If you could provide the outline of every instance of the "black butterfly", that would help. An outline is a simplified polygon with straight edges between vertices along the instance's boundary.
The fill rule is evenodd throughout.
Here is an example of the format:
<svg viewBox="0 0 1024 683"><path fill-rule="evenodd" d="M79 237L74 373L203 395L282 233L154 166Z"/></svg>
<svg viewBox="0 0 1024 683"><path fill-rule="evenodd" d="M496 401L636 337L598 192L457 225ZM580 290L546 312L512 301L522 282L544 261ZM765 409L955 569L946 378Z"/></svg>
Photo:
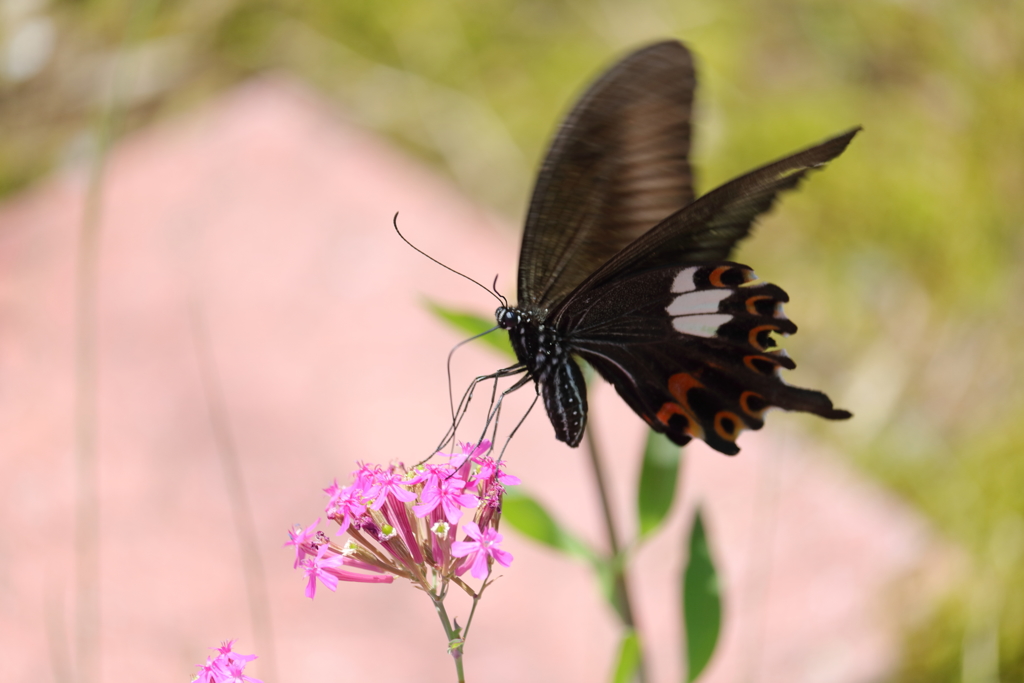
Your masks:
<svg viewBox="0 0 1024 683"><path fill-rule="evenodd" d="M844 150L859 128L750 172L694 201L689 161L690 118L695 78L690 52L681 44L670 40L631 53L602 76L585 92L557 132L538 176L522 240L518 278L519 306L498 308L497 323L509 333L521 369L535 381L558 439L574 447L581 441L587 418L586 385L573 354L587 360L649 425L681 446L696 436L724 454L737 454L736 438L743 428L759 429L769 406L808 412L830 419L847 419L851 413L834 408L825 393L786 385L778 371L796 367L784 351L775 348L771 333L791 334L798 328L781 313L788 296L780 287L758 281L749 267L726 260L736 243L750 232L754 219L771 207L778 192L794 188L809 170L822 166Z"/></svg>

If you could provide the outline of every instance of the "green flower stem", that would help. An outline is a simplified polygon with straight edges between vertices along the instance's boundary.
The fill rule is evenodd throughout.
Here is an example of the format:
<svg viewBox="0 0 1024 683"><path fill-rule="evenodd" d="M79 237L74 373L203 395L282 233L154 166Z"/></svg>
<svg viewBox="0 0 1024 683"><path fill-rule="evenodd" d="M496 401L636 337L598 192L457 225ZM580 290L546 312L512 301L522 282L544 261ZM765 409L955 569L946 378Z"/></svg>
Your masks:
<svg viewBox="0 0 1024 683"><path fill-rule="evenodd" d="M431 596L447 637L448 641L448 650L452 656L454 661L456 670L458 683L465 683L465 677L463 667L463 657L464 639L460 634L458 629L453 628L452 624L448 616L443 603L443 598L432 594Z"/></svg>
<svg viewBox="0 0 1024 683"><path fill-rule="evenodd" d="M637 632L636 622L631 603L626 566L625 561L620 561L620 546L601 461L600 452L592 429L587 429L585 432L591 464L601 503L611 557L616 559L613 570L613 599L616 610L623 624L633 632ZM643 683L647 680L642 648L641 647L637 668L638 680Z"/></svg>
<svg viewBox="0 0 1024 683"><path fill-rule="evenodd" d="M475 612L479 602L482 597L483 593L489 585L490 576L493 569L493 564L489 564L488 569L488 573L484 580L483 584L478 592L473 592L472 595L473 603L465 626L462 630L462 636L464 641L468 636L469 630L472 623Z"/></svg>

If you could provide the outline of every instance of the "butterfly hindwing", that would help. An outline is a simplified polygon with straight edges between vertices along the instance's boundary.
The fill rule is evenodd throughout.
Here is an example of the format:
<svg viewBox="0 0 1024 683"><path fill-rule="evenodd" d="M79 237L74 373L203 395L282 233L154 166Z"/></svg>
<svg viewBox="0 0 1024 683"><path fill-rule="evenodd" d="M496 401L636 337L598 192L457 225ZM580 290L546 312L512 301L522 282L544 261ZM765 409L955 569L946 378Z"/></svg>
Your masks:
<svg viewBox="0 0 1024 683"><path fill-rule="evenodd" d="M784 384L778 370L796 367L792 360L776 347L772 334L792 334L797 328L783 313L782 306L789 298L778 286L757 280L749 268L729 261L712 264L660 268L621 278L589 292L563 313L567 344L594 367L650 426L682 445L696 436L727 455L738 452L735 439L743 429L760 429L764 412L770 407L807 411L834 419L850 416L844 411L835 410L825 394Z"/></svg>

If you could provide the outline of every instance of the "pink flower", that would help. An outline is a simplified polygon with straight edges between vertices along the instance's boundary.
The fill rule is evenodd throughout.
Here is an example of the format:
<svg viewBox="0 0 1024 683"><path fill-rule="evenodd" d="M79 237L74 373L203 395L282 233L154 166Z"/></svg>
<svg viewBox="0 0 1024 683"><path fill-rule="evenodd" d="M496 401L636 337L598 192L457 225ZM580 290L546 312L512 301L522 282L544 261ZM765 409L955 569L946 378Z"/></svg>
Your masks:
<svg viewBox="0 0 1024 683"><path fill-rule="evenodd" d="M522 482L519 478L508 474L503 471L505 465L504 461L499 463L488 457L476 461L479 468L471 483L475 485L481 485L484 496L491 489L500 485L500 487L518 485Z"/></svg>
<svg viewBox="0 0 1024 683"><path fill-rule="evenodd" d="M406 481L407 485L411 486L425 482L430 483L441 478L445 478L451 475L454 470L450 464L437 465L433 464L428 464L414 471L413 475Z"/></svg>
<svg viewBox="0 0 1024 683"><path fill-rule="evenodd" d="M258 679L244 674L244 670L247 664L258 657L254 655L243 655L232 651L233 640L223 642L217 649L218 653L215 657L208 657L205 664L199 666L200 672L192 679L198 683L263 683Z"/></svg>
<svg viewBox="0 0 1024 683"><path fill-rule="evenodd" d="M462 515L461 507L475 508L480 501L475 495L464 493L466 481L451 476L444 479L439 478L428 483L421 494L423 504L412 507L417 517L424 517L440 505L443 510L445 518L452 524L457 524Z"/></svg>
<svg viewBox="0 0 1024 683"><path fill-rule="evenodd" d="M335 592L339 581L377 583L391 583L395 577L405 578L429 593L479 564L485 575L491 557L507 566L512 556L497 547L502 537L489 529L500 510L505 485L518 484L518 479L504 473L502 465L489 456L491 444L487 440L477 444L460 444L462 454L449 456L450 464L428 464L408 471L400 462L387 467L363 464L353 473L352 483L342 488L336 481L324 490L330 497L327 514L349 538L343 549L314 526L293 528L285 545L295 547L297 565L305 572L307 597L314 598L318 582ZM468 508L472 525L471 541L464 541L465 551L457 556L450 551L459 535L457 526ZM472 590L460 582L460 586L472 595Z"/></svg>
<svg viewBox="0 0 1024 683"><path fill-rule="evenodd" d="M336 591L338 580L337 574L331 571L343 565L345 559L341 555L333 554L329 557L325 557L330 545L325 543L320 545L315 558L302 560L301 564L304 568L308 580L305 595L311 599L315 597L317 578L332 592Z"/></svg>
<svg viewBox="0 0 1024 683"><path fill-rule="evenodd" d="M450 454L446 456L450 458L451 466L457 471L468 461L479 463L479 458L483 457L491 448L491 442L488 440L483 440L479 444L463 443L459 444L462 450L461 454ZM443 456L446 454L438 454Z"/></svg>
<svg viewBox="0 0 1024 683"><path fill-rule="evenodd" d="M313 541L316 537L315 529L321 521L319 517L314 523L304 530L300 525L296 524L293 530L289 530L289 539L283 546L294 546L296 551L296 557L293 568L297 568L304 557L308 554L312 554L312 545Z"/></svg>
<svg viewBox="0 0 1024 683"><path fill-rule="evenodd" d="M373 583L392 583L395 577L388 575L384 575L381 569L360 560L348 557L331 549L328 543L323 543L319 546L315 559L304 559L299 563L303 568L308 579L305 594L312 600L315 596L317 578L332 592L336 591L338 581ZM366 574L344 569L345 565L376 573ZM325 557L329 550L333 554Z"/></svg>
<svg viewBox="0 0 1024 683"><path fill-rule="evenodd" d="M196 683L217 683L218 678L221 674L220 657L215 657L208 656L205 665L198 665L200 672L192 679Z"/></svg>
<svg viewBox="0 0 1024 683"><path fill-rule="evenodd" d="M416 494L406 488L407 483L402 475L398 474L392 468L388 473L378 472L374 480L378 488L378 492L375 501L371 507L375 510L380 510L389 495L404 503L412 501L416 499Z"/></svg>
<svg viewBox="0 0 1024 683"><path fill-rule="evenodd" d="M366 513L368 499L362 487L356 483L346 488L337 490L330 500L327 510L328 517L340 522L341 527L338 533L344 533L352 522L361 519Z"/></svg>
<svg viewBox="0 0 1024 683"><path fill-rule="evenodd" d="M488 574L488 563L491 558L507 568L513 560L513 555L497 547L504 537L495 530L490 528L480 529L476 523L468 522L462 527L467 535L474 540L457 542L452 544L451 553L454 557L466 557L457 573L461 575L469 568L473 577L479 579L485 579Z"/></svg>
<svg viewBox="0 0 1024 683"><path fill-rule="evenodd" d="M244 674L244 669L247 662L240 659L230 659L224 666L224 672L218 680L218 683L262 683L261 680Z"/></svg>

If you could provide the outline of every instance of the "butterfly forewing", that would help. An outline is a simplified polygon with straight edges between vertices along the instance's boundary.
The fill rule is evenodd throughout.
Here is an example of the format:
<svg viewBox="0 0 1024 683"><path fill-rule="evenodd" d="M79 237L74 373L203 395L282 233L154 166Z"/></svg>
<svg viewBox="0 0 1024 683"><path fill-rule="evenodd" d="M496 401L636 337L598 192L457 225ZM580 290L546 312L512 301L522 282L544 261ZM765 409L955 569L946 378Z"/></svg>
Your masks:
<svg viewBox="0 0 1024 683"><path fill-rule="evenodd" d="M693 200L691 169L688 160L690 141L690 118L695 80L690 52L678 42L665 42L637 51L614 66L587 90L562 124L551 145L536 184L527 218L521 250L518 286L520 306L544 309L563 299L593 271L664 218Z"/></svg>
<svg viewBox="0 0 1024 683"><path fill-rule="evenodd" d="M861 128L856 128L824 142L778 160L730 181L667 217L640 238L630 244L602 265L574 292L563 300L563 306L569 305L575 296L625 273L638 269L689 263L694 264L726 260L737 242L748 235L756 218L770 209L780 192L794 189L809 171L821 167L841 153Z"/></svg>

